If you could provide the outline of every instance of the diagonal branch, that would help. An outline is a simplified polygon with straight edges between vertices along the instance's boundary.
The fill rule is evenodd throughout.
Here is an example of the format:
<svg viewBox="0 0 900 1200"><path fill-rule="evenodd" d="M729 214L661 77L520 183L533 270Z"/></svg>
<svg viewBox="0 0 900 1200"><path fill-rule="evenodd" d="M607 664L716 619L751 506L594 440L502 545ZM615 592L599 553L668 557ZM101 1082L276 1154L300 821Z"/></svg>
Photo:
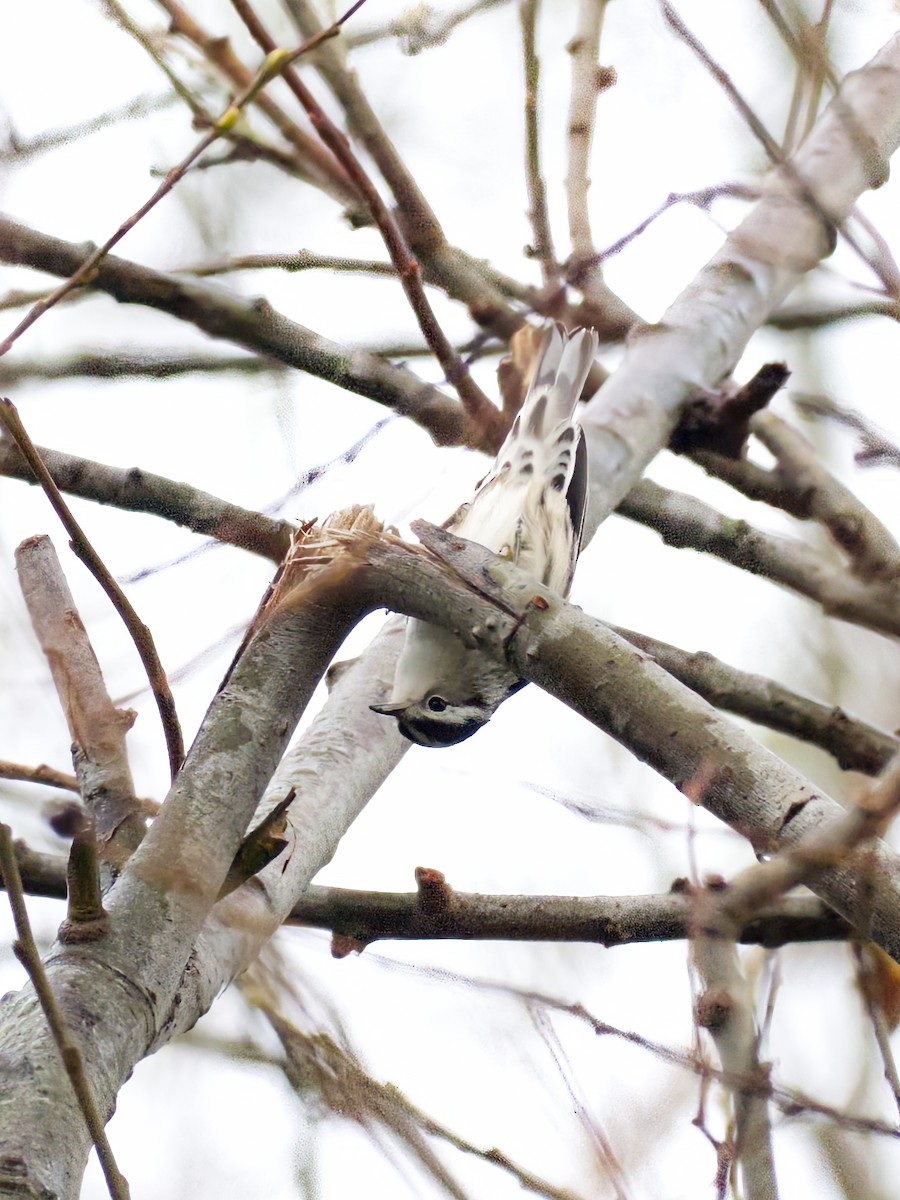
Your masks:
<svg viewBox="0 0 900 1200"><path fill-rule="evenodd" d="M283 72L284 81L305 110L321 139L342 166L360 194L381 234L404 291L424 337L441 366L448 381L456 390L472 424L483 433L485 439L499 437L502 427L502 419L497 409L482 391L440 326L422 285L420 267L410 250L406 237L352 148L348 138L327 115L310 90L292 68L286 67ZM230 0L256 42L269 57L277 53L277 45L248 0ZM312 38L319 39L321 34L313 34Z"/></svg>
<svg viewBox="0 0 900 1200"><path fill-rule="evenodd" d="M836 231L862 193L885 182L888 160L900 143L900 38L897 34L863 68L847 74L839 90L794 158L768 177L761 198L712 259L666 311L660 322L633 335L621 365L587 406L582 419L590 455L591 480L587 532L589 536L632 487L649 462L669 440L684 402L701 390L713 394L738 361L750 339L806 273L833 251Z"/></svg>
<svg viewBox="0 0 900 1200"><path fill-rule="evenodd" d="M262 299L244 299L214 285L160 272L109 254L99 264L90 286L109 294L120 302L146 305L191 323L213 337L226 339L384 405L422 425L439 445L469 444L470 425L460 404L410 373L364 351L345 348L290 320ZM24 265L59 276L71 276L84 259L84 248L33 230L9 218L0 216L0 261Z"/></svg>

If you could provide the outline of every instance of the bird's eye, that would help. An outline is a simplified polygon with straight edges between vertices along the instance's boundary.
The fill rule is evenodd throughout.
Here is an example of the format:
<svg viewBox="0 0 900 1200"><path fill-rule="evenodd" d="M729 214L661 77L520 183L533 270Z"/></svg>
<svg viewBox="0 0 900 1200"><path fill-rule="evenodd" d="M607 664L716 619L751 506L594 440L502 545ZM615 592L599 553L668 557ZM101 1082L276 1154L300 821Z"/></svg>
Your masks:
<svg viewBox="0 0 900 1200"><path fill-rule="evenodd" d="M447 708L447 704L445 700L439 696L433 695L428 699L427 704L430 711L435 712L442 712Z"/></svg>

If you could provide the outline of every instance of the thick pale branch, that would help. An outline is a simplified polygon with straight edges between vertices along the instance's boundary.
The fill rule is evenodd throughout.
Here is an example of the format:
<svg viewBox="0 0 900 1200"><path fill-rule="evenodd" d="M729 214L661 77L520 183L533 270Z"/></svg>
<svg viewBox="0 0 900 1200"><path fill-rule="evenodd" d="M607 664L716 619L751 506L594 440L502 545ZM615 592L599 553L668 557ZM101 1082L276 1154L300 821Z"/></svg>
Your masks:
<svg viewBox="0 0 900 1200"><path fill-rule="evenodd" d="M86 946L56 946L47 961L47 974L84 1058L87 1076L102 1114L109 1114L120 1086L157 1038L172 1031L185 1003L179 990L184 969L203 923L212 908L241 839L294 726L335 651L362 611L350 564L334 565L332 548L287 605L268 615L212 704L166 802L137 851L131 856L107 897L109 935ZM0 1031L0 1152L28 1164L35 1190L74 1200L89 1145L61 1071L55 1044L49 1038L27 988L7 1001Z"/></svg>
<svg viewBox="0 0 900 1200"><path fill-rule="evenodd" d="M861 192L885 182L888 160L900 141L900 38L897 34L864 68L850 73L806 141L784 170L772 173L758 202L713 258L667 310L660 322L633 336L621 366L589 404L582 419L590 452L591 500L587 523L589 536L622 499L657 452L668 443L683 403L699 390L713 393L735 366L749 340L805 274L833 250L836 227L847 217Z"/></svg>

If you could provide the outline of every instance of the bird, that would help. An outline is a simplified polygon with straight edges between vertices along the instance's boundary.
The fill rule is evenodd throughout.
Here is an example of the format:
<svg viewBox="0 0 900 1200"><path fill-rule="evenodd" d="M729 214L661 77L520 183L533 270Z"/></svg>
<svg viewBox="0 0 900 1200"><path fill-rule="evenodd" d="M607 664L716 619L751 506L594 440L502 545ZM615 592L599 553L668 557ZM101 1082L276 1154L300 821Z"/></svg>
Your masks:
<svg viewBox="0 0 900 1200"><path fill-rule="evenodd" d="M570 334L558 323L548 322L541 328L529 326L534 354L528 393L490 470L477 486L472 500L458 509L445 527L512 561L531 577L562 596L568 595L581 546L587 491L587 459L583 433L575 418L575 409L599 344L595 331L581 328ZM372 711L396 719L400 734L418 745L433 748L453 746L477 733L490 719L501 703L526 684L506 667L475 649L468 648L452 631L408 617L404 644L399 655L390 702L370 705Z"/></svg>

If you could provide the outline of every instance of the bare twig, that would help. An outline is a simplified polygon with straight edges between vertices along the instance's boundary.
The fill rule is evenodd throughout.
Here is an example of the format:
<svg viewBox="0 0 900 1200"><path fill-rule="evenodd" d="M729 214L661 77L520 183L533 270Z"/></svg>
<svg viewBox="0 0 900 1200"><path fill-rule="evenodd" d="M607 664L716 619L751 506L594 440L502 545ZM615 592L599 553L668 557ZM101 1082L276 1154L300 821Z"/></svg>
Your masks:
<svg viewBox="0 0 900 1200"><path fill-rule="evenodd" d="M684 192L671 192L657 208L635 226L604 249L591 255L585 262L585 266L601 265L608 259L618 254L643 233L661 216L674 206L683 203L689 203L708 213L714 200L726 196L749 201L759 199L761 189L740 183L733 182L718 184L696 190Z"/></svg>
<svg viewBox="0 0 900 1200"><path fill-rule="evenodd" d="M149 513L212 538L279 562L288 549L295 527L292 523L239 507L194 487L135 467L123 469L42 447L35 448L60 490L102 504L108 504L127 511ZM32 471L14 443L0 437L0 475L36 482Z"/></svg>
<svg viewBox="0 0 900 1200"><path fill-rule="evenodd" d="M421 893L387 893L312 886L295 903L287 923L329 929L334 933L333 952L360 951L368 944L379 939L420 940L509 940L595 943L608 947L679 939L691 936L693 899L682 891L640 896L571 896L485 895L448 890L447 902L435 913L422 904ZM815 898L789 897L758 913L738 932L738 941L772 948L786 943L847 938L849 926Z"/></svg>
<svg viewBox="0 0 900 1200"><path fill-rule="evenodd" d="M59 1052L97 1152L109 1192L113 1200L129 1200L129 1188L126 1180L117 1167L84 1067L80 1049L71 1037L61 1010L50 986L32 934L11 834L7 826L0 823L0 865L16 928L17 940L13 948L17 957L27 971Z"/></svg>
<svg viewBox="0 0 900 1200"><path fill-rule="evenodd" d="M796 431L772 412L759 412L751 420L751 429L777 460L776 474L784 489L790 493L793 505L787 511L816 520L824 526L835 542L848 556L852 572L863 580L897 581L900 577L900 549L890 532L856 496L821 464L812 446Z"/></svg>
<svg viewBox="0 0 900 1200"><path fill-rule="evenodd" d="M572 250L567 274L570 282L589 294L600 279L601 269L595 254L588 203L588 193L591 181L589 167L598 92L614 82L614 72L602 71L598 64L599 41L607 0L580 0L576 32L568 47L572 60L572 85L568 125L568 169L565 183L567 196L569 229Z"/></svg>
<svg viewBox="0 0 900 1200"><path fill-rule="evenodd" d="M118 379L132 377L164 379L191 373L217 374L231 372L249 375L284 371L284 364L262 356L240 355L171 353L166 351L151 353L123 350L110 353L91 352L56 358L52 360L18 358L0 361L0 386L8 387L30 379L55 380L85 377L96 379Z"/></svg>
<svg viewBox="0 0 900 1200"><path fill-rule="evenodd" d="M427 3L414 5L397 18L384 25L351 33L345 39L348 47L353 48L370 45L378 41L393 37L403 41L405 53L412 56L445 43L458 26L480 13L508 2L508 0L472 0L451 11L439 11Z"/></svg>
<svg viewBox="0 0 900 1200"><path fill-rule="evenodd" d="M177 97L173 91L160 94L140 95L122 105L82 122L60 129L49 130L26 139L19 138L11 129L7 135L7 144L0 147L0 162L7 161L20 165L28 158L36 156L126 121L139 119L168 107L176 101Z"/></svg>
<svg viewBox="0 0 900 1200"><path fill-rule="evenodd" d="M351 220L358 225L368 220L353 186L336 160L315 136L300 127L264 89L253 98L253 103L267 118L293 150L291 161L293 170L346 206ZM189 41L240 91L252 85L254 74L233 51L229 39L209 34L177 0L157 0L170 19L170 32ZM142 46L162 70L170 74L152 38L146 37L141 29L128 19L119 15L120 7L117 3L117 19ZM200 119L212 124L207 115L196 113L196 103L190 94L181 96Z"/></svg>
<svg viewBox="0 0 900 1200"><path fill-rule="evenodd" d="M521 0L519 12L522 35L524 67L524 109L526 181L530 205L529 212L533 233L533 244L529 252L540 262L545 289L558 285L559 269L554 250L547 206L546 189L541 169L539 111L540 64L536 49L536 23L541 0Z"/></svg>
<svg viewBox="0 0 900 1200"><path fill-rule="evenodd" d="M371 958L385 969L415 974L426 971L429 979L509 997L556 1012L564 1013L583 1023L599 1037L610 1037L640 1049L666 1065L679 1067L705 1080L714 1080L730 1087L754 1088L754 1081L734 1077L702 1060L695 1051L681 1049L652 1039L632 1030L613 1025L597 1016L578 1001L571 1002L550 994L497 981L463 974L431 964L419 966L375 954ZM805 1113L825 1118L843 1130L870 1134L896 1141L898 1132L896 1124L855 1114L820 1102L796 1089L757 1080L756 1084L780 1111L791 1118Z"/></svg>
<svg viewBox="0 0 900 1200"><path fill-rule="evenodd" d="M419 422L440 445L479 444L459 402L408 372L366 352L341 346L288 319L262 299L245 299L214 286L157 271L109 254L98 266L90 285L115 297L119 302L142 304L168 312L218 338L229 339L249 349L329 381L336 386L367 397ZM0 215L0 260L66 276L77 270L84 257L83 247L35 231ZM497 449L496 437L483 445Z"/></svg>
<svg viewBox="0 0 900 1200"><path fill-rule="evenodd" d="M243 255L221 261L181 268L183 272L201 278L227 274L237 271L274 269L295 272L318 269L342 273L355 273L379 275L394 278L397 273L394 263L375 260L356 259L317 253L306 249L290 253Z"/></svg>
<svg viewBox="0 0 900 1200"><path fill-rule="evenodd" d="M80 793L80 785L76 777L42 764L35 766L0 760L0 778L17 781L27 782L63 790Z"/></svg>
<svg viewBox="0 0 900 1200"><path fill-rule="evenodd" d="M726 71L711 55L678 15L669 0L660 0L662 10L669 27L691 50L710 73L736 108L763 148L773 166L779 167L785 176L828 226L837 227L849 245L880 279L890 295L895 297L900 291L900 271L882 241L879 255L868 254L849 228L847 221L836 222L834 216L819 202L806 181L795 169L784 150L768 132L750 104L745 100ZM847 109L842 115L860 145L860 152L864 152L864 132L856 128L852 113Z"/></svg>
<svg viewBox="0 0 900 1200"><path fill-rule="evenodd" d="M72 549L92 573L121 617L133 641L146 671L163 726L172 776L176 775L184 756L183 741L174 702L149 629L140 620L135 610L89 541L68 507L23 425L14 405L8 400L0 399L0 419L31 468L70 537Z"/></svg>
<svg viewBox="0 0 900 1200"><path fill-rule="evenodd" d="M821 524L835 543L847 556L852 574L861 581L887 585L896 584L900 575L900 549L890 532L860 500L822 465L814 449L801 434L771 412L758 412L750 420L750 428L776 459L775 467L767 470L748 460L704 452L693 454L700 465L752 499L764 501L802 520L814 520Z"/></svg>
<svg viewBox="0 0 900 1200"><path fill-rule="evenodd" d="M900 320L900 304L895 300L888 298L876 298L869 300L852 300L844 302L824 302L820 304L809 302L793 302L782 306L767 318L767 324L774 328L788 332L799 329L813 330L867 317L886 317L895 321Z"/></svg>
<svg viewBox="0 0 900 1200"><path fill-rule="evenodd" d="M800 27L796 33L791 28L776 0L758 0L793 56L797 66L794 91L783 140L785 146L792 149L800 143L814 122L826 81L832 91L837 89L839 81L828 54L827 43L828 28L833 10L832 0L825 0L820 20L812 25L801 7L791 6L792 14Z"/></svg>
<svg viewBox="0 0 900 1200"><path fill-rule="evenodd" d="M860 466L886 465L900 467L900 447L890 440L871 422L859 412L842 407L826 396L793 393L791 397L794 404L802 414L808 417L816 416L830 420L854 430L859 434L860 449L855 453L855 460Z"/></svg>
<svg viewBox="0 0 900 1200"><path fill-rule="evenodd" d="M273 57L266 60L254 78L221 116L211 131L204 136L181 162L167 173L163 181L150 198L118 227L116 231L99 247L92 251L69 278L45 298L37 302L9 335L0 344L0 358L4 355L24 332L41 316L78 285L90 281L93 271L109 251L170 192L191 166L215 142L222 132L232 129L237 124L242 109L275 77L287 69L289 64L328 38L338 33L341 25L365 0L358 0L347 13L326 30L309 39L293 52L279 51Z"/></svg>
<svg viewBox="0 0 900 1200"><path fill-rule="evenodd" d="M381 234L404 291L422 332L441 366L447 380L456 390L475 428L486 436L497 436L502 426L500 414L475 381L440 326L423 288L419 264L411 252L405 236L344 134L328 116L297 73L287 65L282 72L285 82L307 113L316 131L350 177L366 205ZM277 53L277 44L247 0L230 0L255 41L269 57Z"/></svg>
<svg viewBox="0 0 900 1200"><path fill-rule="evenodd" d="M280 1014L268 1000L251 991L250 998L264 1013L278 1036L285 1054L284 1071L291 1084L301 1092L312 1090L333 1112L356 1121L366 1128L381 1126L400 1139L449 1195L466 1200L466 1195L434 1154L423 1136L423 1132L440 1138L464 1153L476 1155L510 1174L522 1188L553 1200L577 1200L574 1193L557 1187L518 1165L506 1155L494 1149L481 1149L457 1135L413 1105L397 1087L379 1082L366 1072L353 1055L324 1033L306 1033Z"/></svg>
<svg viewBox="0 0 900 1200"><path fill-rule="evenodd" d="M591 1110L583 1097L575 1079L571 1064L547 1012L539 1006L529 1006L529 1011L536 1029L550 1054L569 1097L572 1108L587 1136L588 1142L593 1152L600 1177L609 1183L617 1200L628 1200L631 1195L626 1176L603 1124Z"/></svg>

